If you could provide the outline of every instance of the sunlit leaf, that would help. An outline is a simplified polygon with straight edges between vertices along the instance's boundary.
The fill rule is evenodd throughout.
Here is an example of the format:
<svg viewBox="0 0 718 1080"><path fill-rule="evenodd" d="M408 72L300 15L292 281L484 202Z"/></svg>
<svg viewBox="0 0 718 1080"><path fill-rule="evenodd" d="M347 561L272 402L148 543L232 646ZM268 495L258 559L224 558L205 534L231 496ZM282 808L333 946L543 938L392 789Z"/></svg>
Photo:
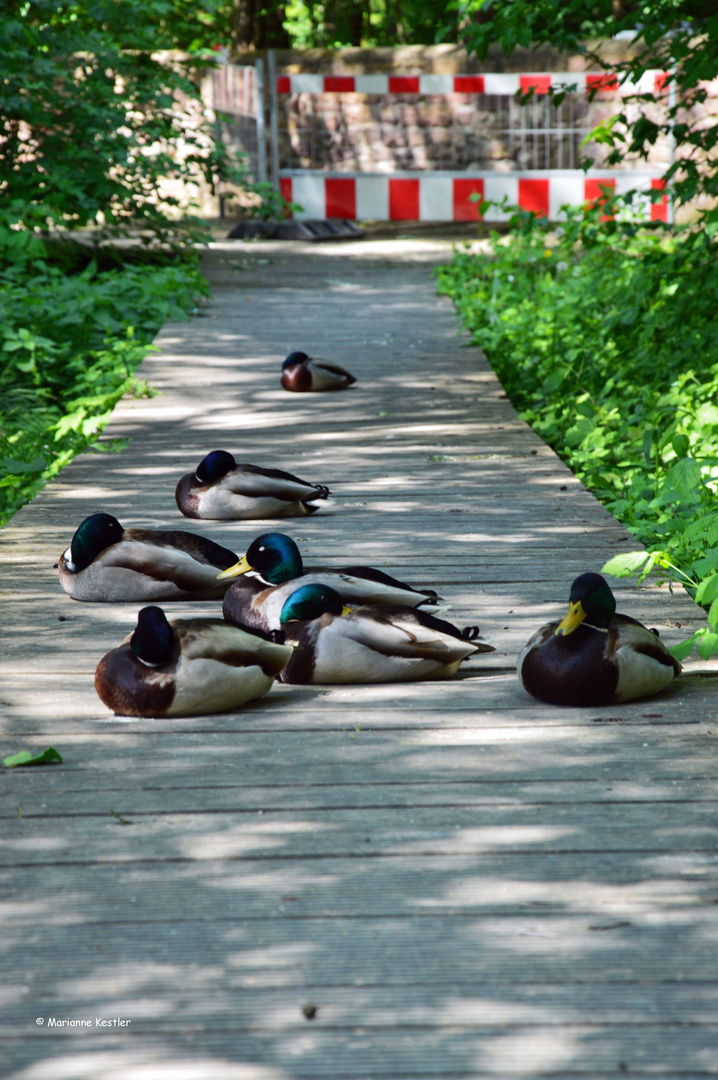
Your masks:
<svg viewBox="0 0 718 1080"><path fill-rule="evenodd" d="M11 768L59 763L63 761L61 755L53 748L48 748L41 753L34 756L30 751L23 751L3 759L3 765L7 768Z"/></svg>
<svg viewBox="0 0 718 1080"><path fill-rule="evenodd" d="M603 565L601 572L616 577L626 577L634 575L644 567L650 557L648 552L642 551L635 551L615 556Z"/></svg>

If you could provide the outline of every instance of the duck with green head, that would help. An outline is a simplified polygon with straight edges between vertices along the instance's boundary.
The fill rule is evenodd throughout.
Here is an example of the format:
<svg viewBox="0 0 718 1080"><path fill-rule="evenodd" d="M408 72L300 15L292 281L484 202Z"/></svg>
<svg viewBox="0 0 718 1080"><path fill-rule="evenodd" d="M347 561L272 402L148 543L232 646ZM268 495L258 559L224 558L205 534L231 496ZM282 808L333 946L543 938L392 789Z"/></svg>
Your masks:
<svg viewBox="0 0 718 1080"><path fill-rule="evenodd" d="M293 392L314 392L331 391L344 389L356 382L356 378L340 366L321 359L314 359L301 351L294 351L287 356L282 365L281 384L284 389Z"/></svg>
<svg viewBox="0 0 718 1080"><path fill-rule="evenodd" d="M283 533L267 533L255 538L242 559L218 576L223 581L239 576L243 579L232 584L225 595L223 607L224 617L235 624L266 631L280 629L279 617L285 601L300 584L328 583L347 601L375 604L401 604L412 607L437 602L438 596L431 590L418 590L374 568L362 566L347 566L339 568L315 567L305 569L298 547L292 538Z"/></svg>
<svg viewBox="0 0 718 1080"><path fill-rule="evenodd" d="M346 606L338 592L326 584L313 583L302 586L290 595L283 605L279 620L286 642L295 648L280 677L282 682L302 684L357 684L412 681L447 678L454 674L463 660L477 653L494 651L492 647L478 638L478 626L463 630L422 610L399 605L377 606L370 605Z"/></svg>
<svg viewBox="0 0 718 1080"><path fill-rule="evenodd" d="M76 531L69 546L59 559L58 567L61 586L75 600L99 602L134 602L221 599L230 583L217 580L217 573L237 563L236 554L205 537L183 531L124 528L114 516L104 513L96 513L84 519Z"/></svg>
<svg viewBox="0 0 718 1080"><path fill-rule="evenodd" d="M194 473L186 474L178 483L175 495L178 508L186 517L219 520L251 520L311 515L320 509L315 500L325 500L331 494L327 486L312 484L282 470L261 468L250 464L238 464L232 454L223 450L214 450L204 457Z"/></svg>
<svg viewBox="0 0 718 1080"><path fill-rule="evenodd" d="M574 581L571 589L568 613L562 621L547 624L535 633L519 656L517 665L519 677L525 689L535 698L553 704L583 706L603 706L651 696L663 689L682 669L660 640L657 634L629 616L617 614L615 597L605 579L597 573L584 573Z"/></svg>
<svg viewBox="0 0 718 1080"><path fill-rule="evenodd" d="M104 656L96 668L95 683L98 694L105 705L118 715L157 717L199 715L233 711L268 692L274 680L291 656L292 648L251 634L220 619L180 619L169 622L160 607L150 605L139 612L137 626L121 645Z"/></svg>

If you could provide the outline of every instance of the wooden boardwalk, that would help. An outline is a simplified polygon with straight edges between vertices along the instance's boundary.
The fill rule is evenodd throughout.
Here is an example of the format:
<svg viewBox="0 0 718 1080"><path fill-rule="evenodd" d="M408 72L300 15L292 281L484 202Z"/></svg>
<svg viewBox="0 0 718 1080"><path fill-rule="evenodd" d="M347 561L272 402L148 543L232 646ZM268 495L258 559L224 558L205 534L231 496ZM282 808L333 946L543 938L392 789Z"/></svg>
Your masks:
<svg viewBox="0 0 718 1080"><path fill-rule="evenodd" d="M63 765L2 772L2 951L5 976L0 1073L15 1080L376 1080L609 1080L655 1076L685 1080L718 1076L718 961L717 678L714 665L689 664L687 676L660 698L609 709L554 709L528 699L514 676L517 651L537 625L564 610L571 579L634 543L517 416L480 353L459 335L451 304L435 296L430 267L449 252L438 243L393 241L349 245L218 245L206 259L215 297L202 318L165 327L142 372L161 393L121 404L107 433L132 440L122 455L84 455L3 530L2 754L53 745ZM288 469L334 489L334 512L278 525L296 538L308 562L367 562L439 591L456 623L478 622L497 648L450 682L363 688L282 687L237 715L169 721L125 721L111 717L94 695L95 663L133 626L136 607L75 604L62 593L53 567L84 515L106 509L126 524L164 525L204 532L240 553L264 525L190 522L180 518L172 498L176 479L219 446L245 461ZM343 395L288 395L278 387L279 360L294 347L344 362L361 381ZM618 586L620 607L658 627L669 644L687 633L696 611L683 595ZM217 604L166 606L214 615Z"/></svg>

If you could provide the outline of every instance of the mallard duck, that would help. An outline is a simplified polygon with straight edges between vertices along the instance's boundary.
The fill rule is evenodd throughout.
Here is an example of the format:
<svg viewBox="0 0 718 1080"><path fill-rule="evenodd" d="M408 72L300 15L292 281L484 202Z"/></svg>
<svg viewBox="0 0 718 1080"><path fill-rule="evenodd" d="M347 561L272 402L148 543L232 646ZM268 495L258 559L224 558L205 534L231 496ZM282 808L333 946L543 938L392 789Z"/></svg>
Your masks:
<svg viewBox="0 0 718 1080"><path fill-rule="evenodd" d="M178 508L186 517L220 520L245 520L302 516L314 513L320 508L313 501L328 498L330 492L326 486L307 483L290 473L279 470L262 468L248 464L238 464L230 453L216 449L202 460L194 473L183 476L178 483L175 495Z"/></svg>
<svg viewBox="0 0 718 1080"><path fill-rule="evenodd" d="M231 711L267 693L275 678L291 656L292 647L269 641L235 627L220 619L180 619L169 622L160 606L148 606L139 612L136 628L119 647L106 654L98 664L94 684L103 703L117 714L156 717L195 715Z"/></svg>
<svg viewBox="0 0 718 1080"><path fill-rule="evenodd" d="M294 645L294 652L280 676L281 681L289 683L373 683L417 680L431 678L446 678L454 674L463 660L474 653L494 651L491 645L478 640L478 626L461 631L450 623L423 611L399 605L346 607L334 588L315 583L301 586L284 603L279 619L287 644Z"/></svg>
<svg viewBox="0 0 718 1080"><path fill-rule="evenodd" d="M343 368L322 359L313 359L301 351L294 351L289 354L282 364L281 384L284 389L293 392L306 392L340 390L346 388L356 382L356 378Z"/></svg>
<svg viewBox="0 0 718 1080"><path fill-rule="evenodd" d="M236 554L205 537L178 530L124 529L116 518L106 513L96 513L86 518L77 529L69 547L59 559L59 576L62 587L73 599L85 601L133 601L137 602L198 599L220 599L230 583L216 580L218 572L236 564Z"/></svg>
<svg viewBox="0 0 718 1080"><path fill-rule="evenodd" d="M623 702L656 694L681 672L681 665L673 658L654 631L628 616L617 614L615 597L605 579L597 573L585 573L574 581L571 589L568 615L560 622L549 623L535 633L519 656L517 667L524 688L536 698L553 704L599 706Z"/></svg>
<svg viewBox="0 0 718 1080"><path fill-rule="evenodd" d="M438 596L431 590L418 591L377 569L361 566L348 566L339 568L315 567L305 570L298 547L291 537L281 533L265 533L254 540L241 560L220 575L223 581L236 576L249 575L228 588L223 605L224 617L235 624L266 631L278 629L280 612L286 600L299 585L317 582L329 584L337 590L345 601L376 604L400 604L410 607L437 602Z"/></svg>

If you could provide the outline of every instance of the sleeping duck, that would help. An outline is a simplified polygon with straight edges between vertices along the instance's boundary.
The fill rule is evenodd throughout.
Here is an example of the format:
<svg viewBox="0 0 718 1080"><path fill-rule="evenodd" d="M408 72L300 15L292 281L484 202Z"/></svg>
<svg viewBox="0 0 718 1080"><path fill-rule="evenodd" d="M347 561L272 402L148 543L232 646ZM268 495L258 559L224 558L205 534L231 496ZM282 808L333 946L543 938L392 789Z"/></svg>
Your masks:
<svg viewBox="0 0 718 1080"><path fill-rule="evenodd" d="M183 531L134 528L124 529L113 515L96 513L85 519L77 529L69 547L59 559L59 576L62 587L73 599L85 601L132 601L137 602L198 599L221 599L229 583L217 580L218 572L236 564L237 555L205 537Z"/></svg>
<svg viewBox="0 0 718 1080"><path fill-rule="evenodd" d="M232 577L243 576L241 581L233 583L225 595L223 606L224 617L235 624L266 631L280 629L279 617L285 601L301 584L328 583L337 590L345 601L375 604L400 604L411 607L438 601L437 594L430 590L419 591L377 569L361 566L348 566L340 568L316 567L305 570L298 547L291 537L281 533L265 533L254 540L241 560L220 574L220 580L225 582Z"/></svg>
<svg viewBox="0 0 718 1080"><path fill-rule="evenodd" d="M301 351L294 351L287 356L282 365L281 384L285 390L296 392L331 391L343 389L356 382L356 378L340 366L328 362L322 359L313 359Z"/></svg>
<svg viewBox="0 0 718 1080"><path fill-rule="evenodd" d="M169 622L160 607L148 606L139 612L136 628L119 647L106 654L97 666L94 684L103 703L117 714L153 717L196 715L232 711L268 692L275 678L291 656L291 647L265 640L218 619L180 619Z"/></svg>
<svg viewBox="0 0 718 1080"><path fill-rule="evenodd" d="M326 486L308 483L290 473L279 470L262 468L248 464L237 464L231 453L221 450L214 450L201 461L195 472L182 477L177 486L175 496L180 511L187 517L220 520L247 520L309 515L320 509L314 501L328 498L330 492Z"/></svg>
<svg viewBox="0 0 718 1080"><path fill-rule="evenodd" d="M449 677L456 672L462 660L475 653L494 651L492 646L477 640L478 626L461 631L451 624L426 612L399 605L382 607L366 605L350 608L343 605L342 598L333 588L317 583L302 586L286 600L279 615L286 643L294 646L294 652L280 676L282 682L303 684L314 683L377 683Z"/></svg>
<svg viewBox="0 0 718 1080"><path fill-rule="evenodd" d="M654 632L628 616L617 614L615 597L605 579L597 573L585 573L574 581L571 589L568 615L560 623L548 623L535 633L519 656L517 669L524 688L536 698L553 704L596 706L619 703L656 694L681 672L681 668Z"/></svg>

